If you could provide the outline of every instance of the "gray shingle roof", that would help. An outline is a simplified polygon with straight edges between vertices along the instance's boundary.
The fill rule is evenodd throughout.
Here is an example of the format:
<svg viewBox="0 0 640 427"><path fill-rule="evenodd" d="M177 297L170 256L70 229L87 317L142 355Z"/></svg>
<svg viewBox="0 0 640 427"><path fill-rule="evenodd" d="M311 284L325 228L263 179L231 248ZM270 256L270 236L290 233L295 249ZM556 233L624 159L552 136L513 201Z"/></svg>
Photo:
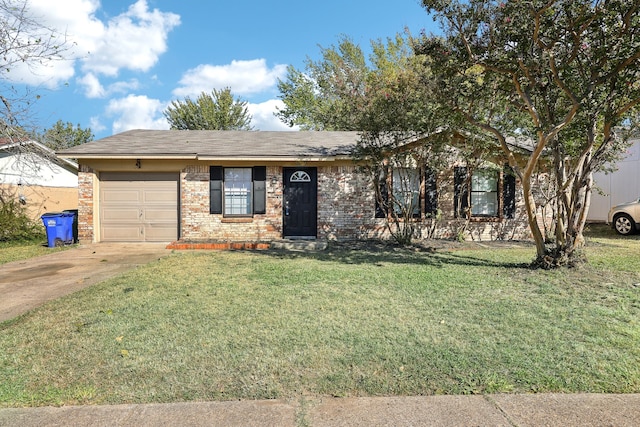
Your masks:
<svg viewBox="0 0 640 427"><path fill-rule="evenodd" d="M214 159L325 159L350 156L358 140L359 132L308 132L244 131L190 131L168 130L132 130L60 151L57 155L70 158L181 158Z"/></svg>

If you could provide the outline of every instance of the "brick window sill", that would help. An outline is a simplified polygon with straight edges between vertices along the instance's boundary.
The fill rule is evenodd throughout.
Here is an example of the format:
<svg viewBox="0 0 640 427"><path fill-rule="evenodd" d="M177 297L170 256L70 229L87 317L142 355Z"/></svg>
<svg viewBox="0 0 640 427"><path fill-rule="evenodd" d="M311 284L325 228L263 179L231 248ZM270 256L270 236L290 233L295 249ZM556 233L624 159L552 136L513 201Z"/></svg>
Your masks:
<svg viewBox="0 0 640 427"><path fill-rule="evenodd" d="M222 218L221 222L224 223L251 223L253 222L253 218L247 217L243 217L245 218Z"/></svg>
<svg viewBox="0 0 640 427"><path fill-rule="evenodd" d="M500 222L504 219L500 217L488 217L490 216L485 217L479 216L474 216L476 217L471 217L470 222Z"/></svg>

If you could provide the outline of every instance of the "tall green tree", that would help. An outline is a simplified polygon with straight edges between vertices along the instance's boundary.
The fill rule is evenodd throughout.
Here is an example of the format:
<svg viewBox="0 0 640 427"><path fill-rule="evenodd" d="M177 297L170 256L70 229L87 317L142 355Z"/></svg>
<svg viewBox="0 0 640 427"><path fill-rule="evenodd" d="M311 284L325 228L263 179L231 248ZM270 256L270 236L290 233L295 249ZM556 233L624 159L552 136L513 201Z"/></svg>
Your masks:
<svg viewBox="0 0 640 427"><path fill-rule="evenodd" d="M172 129L183 130L252 130L251 122L252 118L248 111L247 102L234 98L229 87L222 90L214 89L210 94L202 92L194 102L188 97L183 101L172 101L171 105L163 112Z"/></svg>
<svg viewBox="0 0 640 427"><path fill-rule="evenodd" d="M472 125L476 133L492 139L502 150L522 183L530 230L536 243L538 264L547 268L582 261L583 232L593 184L592 173L620 153L625 140L625 130L633 124L640 101L640 17L638 1L630 0L468 0L424 0L423 4L442 24L444 37L423 36L416 52L428 56L440 93L438 97L451 111ZM536 172L546 169L555 185L553 205L554 229L550 236L543 233L535 194ZM524 158L517 157L514 146L529 144L530 154Z"/></svg>
<svg viewBox="0 0 640 427"><path fill-rule="evenodd" d="M44 144L55 151L64 149L89 142L94 139L94 135L90 128L82 129L78 123L75 128L72 123L68 122L64 123L62 120L58 120L51 128L45 130L42 139Z"/></svg>

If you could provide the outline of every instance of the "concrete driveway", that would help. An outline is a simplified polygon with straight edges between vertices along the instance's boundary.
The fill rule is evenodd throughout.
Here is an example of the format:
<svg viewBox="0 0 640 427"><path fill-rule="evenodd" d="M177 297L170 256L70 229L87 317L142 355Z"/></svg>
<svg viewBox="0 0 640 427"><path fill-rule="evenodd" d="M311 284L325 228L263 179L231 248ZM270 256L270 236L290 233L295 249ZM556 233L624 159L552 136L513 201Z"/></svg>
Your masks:
<svg viewBox="0 0 640 427"><path fill-rule="evenodd" d="M17 261L0 265L0 321L8 320L36 307L45 302L71 293L172 253L164 243L98 243L100 244L83 245L64 251L25 260Z"/></svg>

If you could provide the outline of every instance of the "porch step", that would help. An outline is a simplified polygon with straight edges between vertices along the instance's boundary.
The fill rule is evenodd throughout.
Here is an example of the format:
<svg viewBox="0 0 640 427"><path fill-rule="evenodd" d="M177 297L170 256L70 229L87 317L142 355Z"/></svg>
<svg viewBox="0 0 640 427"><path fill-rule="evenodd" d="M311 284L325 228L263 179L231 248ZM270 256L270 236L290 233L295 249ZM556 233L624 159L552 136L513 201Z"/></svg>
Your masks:
<svg viewBox="0 0 640 427"><path fill-rule="evenodd" d="M307 252L313 252L322 251L327 248L327 242L322 240L303 240L284 239L280 240L271 241L270 248L273 249L286 250L290 251Z"/></svg>

